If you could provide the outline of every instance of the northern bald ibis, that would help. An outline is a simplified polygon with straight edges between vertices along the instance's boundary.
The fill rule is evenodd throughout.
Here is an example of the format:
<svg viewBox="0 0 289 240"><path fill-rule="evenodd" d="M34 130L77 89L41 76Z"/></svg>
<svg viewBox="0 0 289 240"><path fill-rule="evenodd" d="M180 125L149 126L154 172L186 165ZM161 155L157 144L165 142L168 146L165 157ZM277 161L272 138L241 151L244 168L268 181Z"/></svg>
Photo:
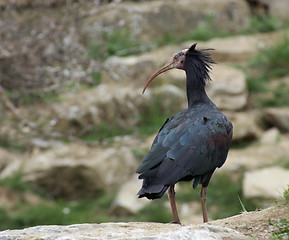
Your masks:
<svg viewBox="0 0 289 240"><path fill-rule="evenodd" d="M151 76L144 88L143 93L151 81L159 75L164 72L174 68L184 70L186 74L186 82L187 90L188 108L168 119L161 128L154 140L150 150L143 160L136 172L140 174L139 179L143 179L142 187L138 193L139 198L145 197L149 199L154 199L161 198L167 189L173 216L173 223L180 223L175 202L175 194L174 187L177 182L182 181L190 181L194 179L193 186L194 190L200 183L202 186L200 195L203 215L203 221L207 223L208 219L206 204L206 191L210 180L216 168L220 168L225 163L232 139L232 125L225 115L220 112L216 106L207 95L205 89L206 82L211 79L209 75L213 61L207 49L203 50L196 50L196 44L194 44L188 49L183 50L174 55L172 60L165 65Z"/></svg>

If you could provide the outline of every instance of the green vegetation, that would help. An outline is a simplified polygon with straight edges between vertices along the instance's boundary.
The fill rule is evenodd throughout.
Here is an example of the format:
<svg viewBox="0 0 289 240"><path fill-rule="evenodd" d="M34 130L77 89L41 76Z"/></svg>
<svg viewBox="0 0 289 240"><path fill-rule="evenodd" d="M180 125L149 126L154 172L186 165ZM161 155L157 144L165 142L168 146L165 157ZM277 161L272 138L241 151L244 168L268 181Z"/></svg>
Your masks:
<svg viewBox="0 0 289 240"><path fill-rule="evenodd" d="M19 192L27 191L27 190L31 191L32 189L30 185L22 181L22 174L20 173L16 173L13 177L2 179L0 181L0 187L4 187L9 189L11 190L15 190Z"/></svg>
<svg viewBox="0 0 289 240"><path fill-rule="evenodd" d="M191 40L207 41L213 38L231 36L237 34L248 34L270 32L289 27L289 22L281 20L275 17L269 16L251 16L249 27L236 33L225 32L217 29L213 24L215 16L210 14L208 14L202 23L191 31L181 36L174 31L168 32L160 36L156 37L155 42L151 44L145 43L133 38L131 32L127 29L116 29L106 32L104 32L101 38L92 42L88 50L88 54L91 58L103 61L106 58L113 55L117 55L124 56L138 53L144 49L149 49L164 45L175 44Z"/></svg>
<svg viewBox="0 0 289 240"><path fill-rule="evenodd" d="M259 15L261 16L252 16L250 19L250 24L248 28L248 29L245 30L246 33L254 33L258 32L263 33L275 31L282 28L286 27L287 23L283 22L280 21L277 17L273 16L263 15Z"/></svg>
<svg viewBox="0 0 289 240"><path fill-rule="evenodd" d="M225 174L215 174L212 178L207 190L207 205L212 218L217 219L224 218L238 214L243 211L244 207L249 211L255 210L257 206L258 199L254 201L243 198L242 189L242 185L240 179L233 180L229 175ZM194 191L191 186L192 183L181 183L182 187L182 191L177 191L176 198L183 202L196 201L200 201L200 192L201 186L199 185L197 189ZM242 205L239 200L241 198Z"/></svg>
<svg viewBox="0 0 289 240"><path fill-rule="evenodd" d="M103 61L103 60L109 56L114 55L119 55L123 56L128 54L122 52L123 50L132 49L134 49L140 47L142 43L138 41L132 37L130 31L127 29L116 29L108 32L104 32L102 37L100 40L96 40L91 43L88 52L88 54L91 58ZM138 52L131 50L133 51L127 51L130 53L136 53Z"/></svg>
<svg viewBox="0 0 289 240"><path fill-rule="evenodd" d="M22 228L42 224L71 224L84 222L89 223L96 223L112 221L143 221L170 222L172 218L170 209L163 204L167 200L166 195L161 199L153 201L138 214L134 216L115 216L110 213L111 206L115 197L115 193L107 192L101 192L92 198L70 201L62 199L48 200L43 195L36 191L28 184L21 180L21 175L18 175L14 178L8 179L0 181L0 186L22 194L26 192L32 192L38 195L42 201L37 204L33 204L26 201L23 196L19 202L11 210L0 208L0 230L9 229ZM207 197L207 201L210 217L217 218L225 217L240 213L242 207L239 202L238 196L242 196L240 180L232 181L228 175L216 175L208 188ZM195 201L200 202L200 187L196 190L192 189L190 182L180 183L176 196L176 200L178 204ZM242 200L248 210L253 210L257 207L252 201ZM201 204L197 210L201 211Z"/></svg>
<svg viewBox="0 0 289 240"><path fill-rule="evenodd" d="M25 146L20 144L21 143L12 143L9 141L5 139L0 138L0 147L4 148L8 150L19 152L23 152L26 148Z"/></svg>
<svg viewBox="0 0 289 240"><path fill-rule="evenodd" d="M106 139L111 138L117 136L121 136L134 134L140 137L144 137L149 136L157 132L169 117L174 115L176 109L165 108L162 103L160 98L152 104L143 108L139 116L139 120L137 126L133 126L123 127L119 126L119 124L115 123L105 123L99 124L97 128L89 132L80 137L81 140L88 142L103 141Z"/></svg>
<svg viewBox="0 0 289 240"><path fill-rule="evenodd" d="M138 126L138 130L141 136L148 136L153 134L157 132L169 117L173 116L175 114L171 108L165 108L163 107L160 99L157 99L154 103L149 106L144 113L140 114L140 118Z"/></svg>
<svg viewBox="0 0 289 240"><path fill-rule="evenodd" d="M108 213L108 209L114 198L114 194L108 193L104 193L92 199L85 199L74 201L70 201L59 200L52 202L45 202L37 204L33 204L22 202L15 206L11 212L3 208L0 208L0 230L21 228L38 225L57 224L63 225L79 223L98 223L112 220Z"/></svg>
<svg viewBox="0 0 289 240"><path fill-rule="evenodd" d="M82 136L81 137L82 140L86 142L93 142L97 141L102 142L103 140L117 136L120 136L132 134L133 130L132 128L127 129L117 126L111 125L104 123L98 125L97 129L94 130Z"/></svg>
<svg viewBox="0 0 289 240"><path fill-rule="evenodd" d="M281 82L276 82L273 88L270 84L271 78L277 78L289 75L289 64L288 60L289 54L289 38L285 38L277 44L267 48L262 49L252 60L249 65L249 73L247 79L247 83L250 94L256 94L259 107L285 106L289 106L289 86L288 86Z"/></svg>
<svg viewBox="0 0 289 240"><path fill-rule="evenodd" d="M288 239L289 235L289 219L283 219L274 223L271 223L271 225L273 225L275 229L272 234L273 234L273 239L283 240Z"/></svg>
<svg viewBox="0 0 289 240"><path fill-rule="evenodd" d="M251 67L255 68L259 73L259 75L265 77L269 78L276 77L281 77L286 75L289 74L289 64L288 60L289 52L289 40L287 37L283 37L285 38L275 45L262 49L259 54L256 55L253 59L251 63Z"/></svg>
<svg viewBox="0 0 289 240"><path fill-rule="evenodd" d="M283 195L286 203L289 203L289 184L287 190L284 191Z"/></svg>
<svg viewBox="0 0 289 240"><path fill-rule="evenodd" d="M263 106L269 107L284 106L288 106L289 104L289 86L285 86L287 85L281 83L275 88L271 90L271 94L273 94L269 97L261 97L260 100L261 101Z"/></svg>
<svg viewBox="0 0 289 240"><path fill-rule="evenodd" d="M270 219L269 220L269 225L271 225L275 228L274 229L272 232L273 238L271 239L278 240L284 240L289 238L289 219L285 219L285 218L278 221L272 223ZM287 190L285 190L283 194L285 202L285 204L288 204L289 202L289 184Z"/></svg>
<svg viewBox="0 0 289 240"><path fill-rule="evenodd" d="M91 73L92 85L96 86L100 84L101 84L101 72L93 72Z"/></svg>

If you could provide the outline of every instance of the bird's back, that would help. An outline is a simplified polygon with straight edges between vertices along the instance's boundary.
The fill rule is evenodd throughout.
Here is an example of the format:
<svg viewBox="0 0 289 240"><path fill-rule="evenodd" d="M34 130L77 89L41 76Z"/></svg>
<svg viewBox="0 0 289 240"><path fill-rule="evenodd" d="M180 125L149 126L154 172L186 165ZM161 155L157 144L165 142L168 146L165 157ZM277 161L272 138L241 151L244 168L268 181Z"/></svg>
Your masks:
<svg viewBox="0 0 289 240"><path fill-rule="evenodd" d="M139 197L146 197L150 199L160 198L170 185L179 181L194 180L194 188L200 183L206 187L215 169L222 166L226 159L229 148L231 144L232 134L232 125L228 119L221 113L218 110L213 103L208 104L200 104L179 113L167 120L160 130L155 139L149 152L144 158L137 172L142 174L138 178L144 179L142 189L138 192Z"/></svg>

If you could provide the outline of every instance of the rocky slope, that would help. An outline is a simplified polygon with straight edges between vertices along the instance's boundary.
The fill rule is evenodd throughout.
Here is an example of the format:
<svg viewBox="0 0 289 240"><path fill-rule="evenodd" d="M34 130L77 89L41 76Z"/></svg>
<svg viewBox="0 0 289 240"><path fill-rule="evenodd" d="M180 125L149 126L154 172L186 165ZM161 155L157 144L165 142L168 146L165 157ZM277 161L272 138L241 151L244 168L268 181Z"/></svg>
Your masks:
<svg viewBox="0 0 289 240"><path fill-rule="evenodd" d="M0 1L0 83L19 112L18 119L8 110L2 94L0 140L0 178L5 179L21 172L24 180L43 189L54 198L76 199L93 196L98 192L109 190L118 193L110 209L113 214L137 214L150 203L143 199L137 199L136 194L141 184L134 172L141 158L150 146L154 136L139 136L138 128L143 116L150 117L152 104L158 103L158 111L165 116L166 108L175 113L186 107L184 76L182 71L172 71L160 76L157 84L151 86L145 95L141 95L141 88L150 75L176 52L189 46L196 41L192 40L157 47L160 41L167 41L171 38L178 42L190 31L207 26L236 34L248 26L251 13L266 11L283 15L289 5L287 0L278 1L283 8L278 8L275 1L212 1L169 1L55 1L23 0L19 1ZM246 147L231 149L226 163L216 174L228 173L231 177L240 176L244 197L281 198L283 190L287 188L289 174L287 169L289 137L288 133L289 107L254 109L246 81L247 72L241 69L259 50L271 47L284 37L289 36L289 30L280 30L275 32L222 38L214 38L208 41L198 41L198 48L214 48L213 57L218 63L212 70L212 81L207 87L208 94L216 104L232 120L234 127L234 143L246 143ZM52 226L37 227L18 231L8 231L0 233L0 239L7 239L9 235L18 237L22 234L27 237L64 238L63 232L67 232L68 239L75 235L82 239L96 239L100 232L108 238L127 237L132 239L142 236L146 239L160 239L181 234L188 240L192 236L211 236L217 232L216 240L230 236L234 239L246 239L248 234L266 239L270 238L270 226L266 225L269 217L277 221L288 217L286 208L250 213L200 226L179 226L166 224L138 223L113 223L94 225ZM83 135L102 130L103 124L120 129L128 134L88 142L81 139ZM192 219L197 208L194 202L179 207L184 223L202 222L200 218ZM12 209L9 194L3 190L0 198L0 202ZM134 47L115 50L115 43L133 41ZM272 80L272 89L281 82L288 87L289 77ZM22 153L6 150L5 146L15 149L19 145L25 149ZM45 100L46 93L57 93L57 98L50 100ZM95 83L93 76L97 74L99 82ZM28 96L31 104L24 103ZM108 56L108 51L114 51L112 56ZM112 44L108 50L107 43ZM273 181L270 176L276 176Z"/></svg>

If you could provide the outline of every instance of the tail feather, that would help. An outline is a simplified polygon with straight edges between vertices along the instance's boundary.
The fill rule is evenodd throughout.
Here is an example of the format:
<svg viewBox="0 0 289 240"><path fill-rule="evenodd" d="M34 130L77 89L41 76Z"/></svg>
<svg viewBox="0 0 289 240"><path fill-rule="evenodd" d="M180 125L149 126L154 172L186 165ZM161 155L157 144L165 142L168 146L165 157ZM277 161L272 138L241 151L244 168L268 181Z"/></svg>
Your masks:
<svg viewBox="0 0 289 240"><path fill-rule="evenodd" d="M143 183L142 187L138 193L139 198L143 197L147 197L148 199L152 199L161 198L167 190L169 186L170 185L177 182L179 180L178 178L179 172L183 172L182 168L177 166L174 160L173 160L169 158L165 158L161 163L153 168L146 171L142 173L139 177L139 179L143 179Z"/></svg>
<svg viewBox="0 0 289 240"><path fill-rule="evenodd" d="M167 190L169 186L159 184L157 185L143 186L138 193L138 198L146 197L146 198L150 199L154 199L161 198ZM145 183L145 180L144 181Z"/></svg>

